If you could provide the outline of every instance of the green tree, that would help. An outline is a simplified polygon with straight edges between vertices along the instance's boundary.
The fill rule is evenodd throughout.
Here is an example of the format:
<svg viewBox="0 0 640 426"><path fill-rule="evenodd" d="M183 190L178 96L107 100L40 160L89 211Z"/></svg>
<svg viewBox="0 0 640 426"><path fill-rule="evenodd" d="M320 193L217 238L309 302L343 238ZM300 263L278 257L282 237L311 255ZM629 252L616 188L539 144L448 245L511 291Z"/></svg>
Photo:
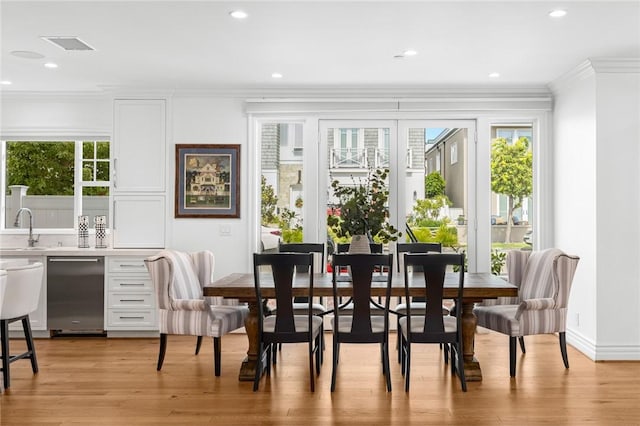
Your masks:
<svg viewBox="0 0 640 426"><path fill-rule="evenodd" d="M523 200L530 196L533 190L532 157L532 153L529 149L529 142L526 137L522 137L510 145L506 138L498 138L493 141L491 153L491 188L494 193L507 195L508 203L507 213L508 212L505 242L510 242L511 234L512 219L514 210L522 206Z"/></svg>
<svg viewBox="0 0 640 426"><path fill-rule="evenodd" d="M53 143L49 142L7 142L7 185L29 185L29 195L74 195L74 142Z"/></svg>
<svg viewBox="0 0 640 426"><path fill-rule="evenodd" d="M435 171L428 174L425 178L425 198L434 198L445 195L446 182L442 175L439 172Z"/></svg>
<svg viewBox="0 0 640 426"><path fill-rule="evenodd" d="M275 194L273 186L267 184L264 174L261 178L261 217L262 225L266 225L278 222L278 218L276 215L276 207L278 198Z"/></svg>

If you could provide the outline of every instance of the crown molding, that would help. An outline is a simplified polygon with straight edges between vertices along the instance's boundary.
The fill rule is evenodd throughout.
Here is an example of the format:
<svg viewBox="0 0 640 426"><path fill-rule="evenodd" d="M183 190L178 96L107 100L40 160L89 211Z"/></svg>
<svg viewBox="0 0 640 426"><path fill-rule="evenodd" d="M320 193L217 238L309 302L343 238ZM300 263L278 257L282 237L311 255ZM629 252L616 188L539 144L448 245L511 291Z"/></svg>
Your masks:
<svg viewBox="0 0 640 426"><path fill-rule="evenodd" d="M427 100L431 101L456 102L474 100L512 100L552 97L547 86L493 86L434 86L412 87L403 86L393 87L354 86L346 87L323 87L319 86L266 88L260 87L216 88L175 90L122 87L104 87L102 91L0 91L0 97L6 99L34 99L38 98L75 99L93 99L142 98L188 98L211 97L248 99L254 102L264 101L271 102L289 102L293 100L312 99L318 102L353 101L361 102L392 101L414 102Z"/></svg>
<svg viewBox="0 0 640 426"><path fill-rule="evenodd" d="M567 89L577 83L593 76L599 73L640 73L640 58L589 58L571 70L549 84L549 88L554 94Z"/></svg>
<svg viewBox="0 0 640 426"><path fill-rule="evenodd" d="M594 70L598 73L640 73L640 58L590 58L589 60Z"/></svg>

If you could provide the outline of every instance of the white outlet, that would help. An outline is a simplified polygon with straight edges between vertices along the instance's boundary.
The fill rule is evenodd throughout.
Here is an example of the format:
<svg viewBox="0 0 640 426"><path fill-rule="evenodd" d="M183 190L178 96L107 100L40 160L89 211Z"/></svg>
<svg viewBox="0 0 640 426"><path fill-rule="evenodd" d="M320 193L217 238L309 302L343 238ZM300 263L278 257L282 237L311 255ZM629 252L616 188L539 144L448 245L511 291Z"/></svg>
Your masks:
<svg viewBox="0 0 640 426"><path fill-rule="evenodd" d="M231 234L231 229L229 225L220 225L219 228L219 235L222 236L230 236Z"/></svg>
<svg viewBox="0 0 640 426"><path fill-rule="evenodd" d="M580 314L578 313L574 313L573 318L573 322L576 327L578 327L580 323Z"/></svg>

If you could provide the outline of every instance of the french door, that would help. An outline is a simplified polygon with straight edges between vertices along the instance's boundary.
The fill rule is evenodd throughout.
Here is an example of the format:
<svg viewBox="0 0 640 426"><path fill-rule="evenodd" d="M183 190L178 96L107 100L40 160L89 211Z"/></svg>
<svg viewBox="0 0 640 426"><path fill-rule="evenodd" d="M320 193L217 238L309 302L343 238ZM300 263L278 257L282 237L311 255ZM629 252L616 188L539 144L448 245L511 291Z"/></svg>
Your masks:
<svg viewBox="0 0 640 426"><path fill-rule="evenodd" d="M317 169L319 206L326 206L329 212L336 201L332 196L331 183L336 180L345 185L353 184L365 180L370 169L388 168L389 207L391 223L403 232L402 241L407 240L407 232L414 226L421 232L439 232L429 225L444 223L454 239L447 239L447 250L466 251L469 271L488 270L488 265L477 265L476 204L477 195L476 174L476 123L472 120L320 120ZM440 207L431 205L431 209L425 210L425 199L429 198L425 183L427 176L435 171L445 179L444 193L449 201ZM320 239L326 235L326 215L320 215L318 226Z"/></svg>

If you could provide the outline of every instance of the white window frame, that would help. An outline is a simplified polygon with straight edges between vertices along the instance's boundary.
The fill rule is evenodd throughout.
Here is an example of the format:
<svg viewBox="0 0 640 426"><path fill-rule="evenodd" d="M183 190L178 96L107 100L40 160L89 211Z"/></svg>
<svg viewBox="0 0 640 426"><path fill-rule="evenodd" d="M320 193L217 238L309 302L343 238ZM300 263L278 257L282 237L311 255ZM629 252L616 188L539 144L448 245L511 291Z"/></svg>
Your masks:
<svg viewBox="0 0 640 426"><path fill-rule="evenodd" d="M111 181L82 181L83 142L111 142L109 137L85 137L81 138L75 137L53 137L49 138L43 137L28 137L22 136L18 138L4 137L0 140L0 196L4 203L6 195L6 163L7 159L6 148L6 142L50 142L54 143L65 142L74 142L74 201L73 228L37 228L40 233L61 234L70 234L75 233L78 227L78 217L82 211L82 199L83 188L88 187L108 187L111 194ZM0 211L0 234L22 234L26 232L24 229L6 227L6 215L5 210L3 207ZM108 203L109 213L110 218L111 203ZM111 159L108 160L111 168Z"/></svg>

